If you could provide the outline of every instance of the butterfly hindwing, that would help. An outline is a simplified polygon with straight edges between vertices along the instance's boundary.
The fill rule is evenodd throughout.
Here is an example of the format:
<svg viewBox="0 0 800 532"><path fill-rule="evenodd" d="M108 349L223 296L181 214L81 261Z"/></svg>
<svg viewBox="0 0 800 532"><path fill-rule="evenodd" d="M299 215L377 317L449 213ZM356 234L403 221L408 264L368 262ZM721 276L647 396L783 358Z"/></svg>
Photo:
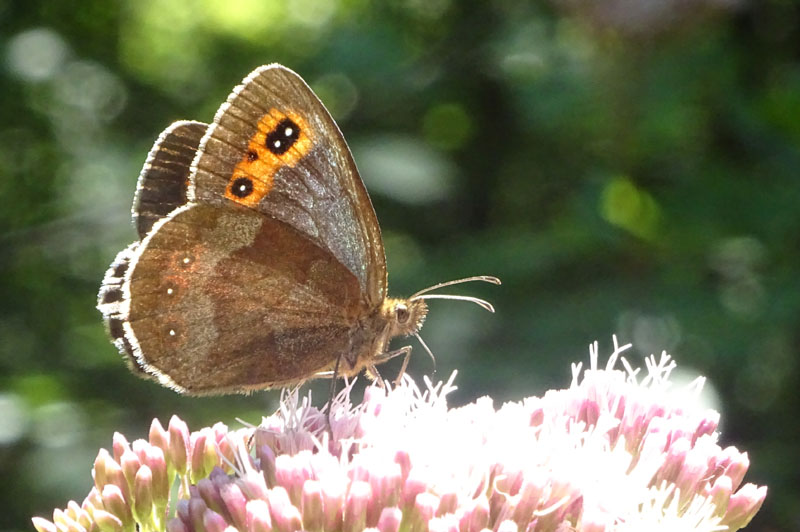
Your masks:
<svg viewBox="0 0 800 532"><path fill-rule="evenodd" d="M194 394L238 392L296 382L318 371L330 368L339 353L354 348L352 333L364 311L359 282L336 258L287 224L249 209L239 208L222 209L208 204L186 204L157 223L149 237L136 249L122 289L130 305L123 317L124 340L131 347L139 367L178 391Z"/></svg>
<svg viewBox="0 0 800 532"><path fill-rule="evenodd" d="M139 245L138 240L118 253L116 257L105 273L98 296L97 307L102 314L106 329L113 343L124 357L131 370L142 376L147 376L145 370L136 359L131 345L124 333L124 323L127 319L129 304L126 299L123 290L124 281L132 259Z"/></svg>
<svg viewBox="0 0 800 532"><path fill-rule="evenodd" d="M133 222L140 239L145 238L156 222L186 202L190 168L200 142L209 125L193 121L179 121L172 124L161 133L151 149L139 177L132 209ZM140 242L136 241L119 253L106 272L98 294L97 306L103 315L106 328L113 342L135 372L146 376L144 368L135 358L132 346L124 333L124 323L127 319L128 302L123 291L124 280Z"/></svg>
<svg viewBox="0 0 800 532"><path fill-rule="evenodd" d="M208 128L208 124L192 121L180 121L174 123L162 132L149 153L138 180L132 211L134 224L141 240L147 235L155 222L186 202L191 164L196 155L200 141Z"/></svg>
<svg viewBox="0 0 800 532"><path fill-rule="evenodd" d="M283 221L329 252L358 279L364 301L373 308L379 307L386 295L386 271L383 244L374 210L341 132L321 102L297 74L279 65L266 65L251 73L220 108L202 140L193 167L189 197L193 201L221 206L237 204Z"/></svg>

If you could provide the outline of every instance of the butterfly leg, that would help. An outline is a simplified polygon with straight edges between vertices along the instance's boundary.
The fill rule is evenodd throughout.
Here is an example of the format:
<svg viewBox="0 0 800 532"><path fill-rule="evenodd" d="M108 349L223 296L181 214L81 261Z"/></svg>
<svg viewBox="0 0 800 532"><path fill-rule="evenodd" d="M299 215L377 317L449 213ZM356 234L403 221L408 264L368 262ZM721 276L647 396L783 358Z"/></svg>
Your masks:
<svg viewBox="0 0 800 532"><path fill-rule="evenodd" d="M373 380L378 382L378 384L382 389L386 389L385 381L380 374L375 364L366 367L365 372L369 378Z"/></svg>
<svg viewBox="0 0 800 532"><path fill-rule="evenodd" d="M394 382L395 386L399 385L404 374L406 370L410 359L411 351L411 346L406 346L400 350L405 350L404 358L402 363L401 368Z"/></svg>
<svg viewBox="0 0 800 532"><path fill-rule="evenodd" d="M400 356L404 357L402 365L397 377L394 381L395 386L399 385L408 365L412 348L411 346L404 346L404 347L378 355L375 359L375 365L379 364Z"/></svg>

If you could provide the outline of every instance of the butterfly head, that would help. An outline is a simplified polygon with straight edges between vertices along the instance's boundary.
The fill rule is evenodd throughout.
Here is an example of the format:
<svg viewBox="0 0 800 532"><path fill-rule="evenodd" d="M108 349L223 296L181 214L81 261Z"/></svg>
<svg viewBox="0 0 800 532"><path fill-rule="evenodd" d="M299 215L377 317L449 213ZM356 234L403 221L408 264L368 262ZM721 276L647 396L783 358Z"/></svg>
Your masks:
<svg viewBox="0 0 800 532"><path fill-rule="evenodd" d="M414 334L419 331L422 326L428 311L426 303L422 300L387 299L384 304L383 311L384 317L390 328L390 337L399 336L406 336Z"/></svg>

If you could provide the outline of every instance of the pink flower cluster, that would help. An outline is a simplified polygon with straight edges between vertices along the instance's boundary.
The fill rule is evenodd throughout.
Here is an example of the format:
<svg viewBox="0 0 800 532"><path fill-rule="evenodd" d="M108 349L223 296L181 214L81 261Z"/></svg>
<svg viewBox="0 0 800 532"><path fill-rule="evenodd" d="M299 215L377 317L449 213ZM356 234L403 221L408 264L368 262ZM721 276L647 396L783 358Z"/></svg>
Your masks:
<svg viewBox="0 0 800 532"><path fill-rule="evenodd" d="M718 413L697 406L698 381L686 389L676 390L667 379L674 365L667 355L648 359L647 374L641 381L620 355L628 346L618 347L603 370L598 368L596 346L589 370L574 366L571 387L495 407L488 397L459 408L449 408L445 400L454 380L420 390L410 378L392 390L370 387L359 405L350 405L349 386L335 400L329 417L293 392L284 392L281 410L256 427L229 431L222 423L193 433L175 416L166 430L154 420L148 440L129 442L115 433L111 453L101 449L93 467L95 486L82 504L70 502L65 510L55 510L52 521L33 518L39 532L123 532L144 531L195 532L396 531L473 532L488 530L504 532L521 531L736 530L745 526L762 505L767 488L741 483L749 465L746 453L717 445Z"/></svg>

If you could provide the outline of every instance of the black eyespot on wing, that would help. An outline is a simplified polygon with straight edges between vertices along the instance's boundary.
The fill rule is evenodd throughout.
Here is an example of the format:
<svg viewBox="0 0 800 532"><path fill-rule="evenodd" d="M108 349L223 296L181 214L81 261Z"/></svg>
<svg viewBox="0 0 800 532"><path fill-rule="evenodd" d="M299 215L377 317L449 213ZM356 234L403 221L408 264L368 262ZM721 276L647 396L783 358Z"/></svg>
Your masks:
<svg viewBox="0 0 800 532"><path fill-rule="evenodd" d="M255 151L252 150L248 151L247 157L249 162L253 162L258 159L258 153Z"/></svg>
<svg viewBox="0 0 800 532"><path fill-rule="evenodd" d="M266 137L266 148L272 153L276 155L281 155L285 153L295 144L298 139L301 131L295 122L288 118L284 118Z"/></svg>
<svg viewBox="0 0 800 532"><path fill-rule="evenodd" d="M239 177L232 182L230 190L233 195L237 197L242 198L249 196L253 191L253 182L249 178L243 177Z"/></svg>

